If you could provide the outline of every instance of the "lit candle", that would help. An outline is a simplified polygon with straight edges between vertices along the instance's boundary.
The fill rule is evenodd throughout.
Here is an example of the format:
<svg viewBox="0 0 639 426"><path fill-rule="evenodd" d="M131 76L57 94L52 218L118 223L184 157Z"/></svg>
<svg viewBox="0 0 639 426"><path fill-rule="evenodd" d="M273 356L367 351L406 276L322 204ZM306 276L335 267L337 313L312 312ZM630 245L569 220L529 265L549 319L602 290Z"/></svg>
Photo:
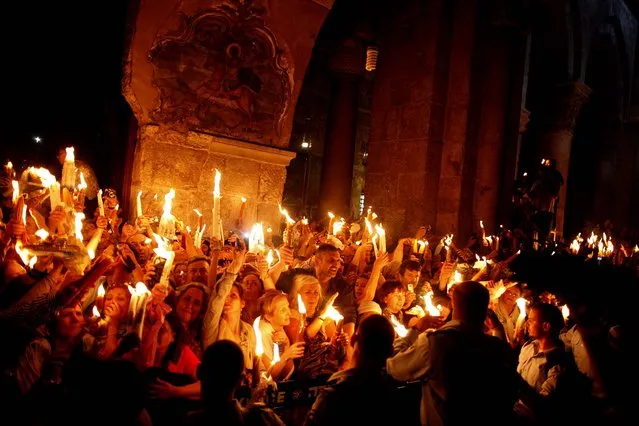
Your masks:
<svg viewBox="0 0 639 426"><path fill-rule="evenodd" d="M433 295L433 291L429 291L426 295L422 296L425 302L426 312L431 316L435 317L439 317L441 314L441 310L437 307L435 307L432 301Z"/></svg>
<svg viewBox="0 0 639 426"><path fill-rule="evenodd" d="M394 328L395 332L398 336L403 338L404 336L405 338L408 333L408 331L405 326L398 321L394 315L391 315L391 322Z"/></svg>
<svg viewBox="0 0 639 426"><path fill-rule="evenodd" d="M19 182L15 180L12 180L12 187L13 191L12 196L12 200L13 204L17 203L20 193Z"/></svg>
<svg viewBox="0 0 639 426"><path fill-rule="evenodd" d="M75 189L75 165L74 148L69 146L66 150L66 154L65 159L63 165L61 181L61 186L71 190Z"/></svg>
<svg viewBox="0 0 639 426"><path fill-rule="evenodd" d="M300 294L298 293L297 297L298 307L298 311L300 315L300 321L298 333L297 341L303 341L304 339L304 334L306 323L306 309Z"/></svg>
<svg viewBox="0 0 639 426"><path fill-rule="evenodd" d="M289 215L286 209L283 209L281 205L279 205L279 209L281 214L284 216L286 224L285 237L286 246L291 248L292 244L291 226L295 224L295 222Z"/></svg>
<svg viewBox="0 0 639 426"><path fill-rule="evenodd" d="M245 209L247 200L245 197L241 197L241 203L240 210L237 223L238 228L241 229L243 228L243 222Z"/></svg>
<svg viewBox="0 0 639 426"><path fill-rule="evenodd" d="M386 236L385 231L380 223L379 225L375 225L376 232L379 237L379 252L382 253L386 253Z"/></svg>
<svg viewBox="0 0 639 426"><path fill-rule="evenodd" d="M175 197L175 192L172 187L169 192L165 196L165 201L163 209L163 213L160 219L158 230L158 234L162 237L171 241L175 238L175 217L171 214L173 200Z"/></svg>
<svg viewBox="0 0 639 426"><path fill-rule="evenodd" d="M79 207L78 206L79 211L84 209L85 199L85 193L87 186L87 184L85 180L84 175L81 171L80 174L80 182L77 186L77 199Z"/></svg>
<svg viewBox="0 0 639 426"><path fill-rule="evenodd" d="M8 178L12 179L14 178L16 174L11 161L8 161L6 165L4 166L5 170L5 174Z"/></svg>
<svg viewBox="0 0 639 426"><path fill-rule="evenodd" d="M485 246L489 245L488 244L486 237L485 229L484 227L483 220L480 220L479 223L480 223L480 227L482 232L482 237L483 245Z"/></svg>
<svg viewBox="0 0 639 426"><path fill-rule="evenodd" d="M561 308L561 311L565 321L567 321L569 317L570 313L569 309L567 305L563 305Z"/></svg>
<svg viewBox="0 0 639 426"><path fill-rule="evenodd" d="M333 233L334 236L338 236L339 234L342 230L346 222L344 218L342 218L338 221L334 222L332 227Z"/></svg>
<svg viewBox="0 0 639 426"><path fill-rule="evenodd" d="M221 194L220 190L221 174L219 170L215 169L213 200L213 208L212 215L213 213L212 226L212 237L223 241L223 232L221 229L221 217L220 204Z"/></svg>
<svg viewBox="0 0 639 426"><path fill-rule="evenodd" d="M252 228L248 238L249 242L249 252L257 254L257 253L261 253L264 249L264 238L263 227L262 223L255 223Z"/></svg>
<svg viewBox="0 0 639 426"><path fill-rule="evenodd" d="M95 305L101 308L102 308L105 295L105 290L104 285L99 285L97 291L97 295Z"/></svg>
<svg viewBox="0 0 639 426"><path fill-rule="evenodd" d="M75 237L79 242L83 242L84 241L82 232L83 226L83 221L85 218L85 214L82 212L75 212L74 215L74 225Z"/></svg>
<svg viewBox="0 0 639 426"><path fill-rule="evenodd" d="M141 197L143 192L142 191L138 191L136 201L137 218L143 216L143 212L142 205Z"/></svg>
<svg viewBox="0 0 639 426"><path fill-rule="evenodd" d="M167 243L166 240L161 237L157 234L153 234L153 238L154 237L158 246L154 251L158 256L165 259L165 263L160 280L158 284L164 286L164 288L167 288L169 284L169 277L172 267L175 255L175 254L171 249L171 244Z"/></svg>
<svg viewBox="0 0 639 426"><path fill-rule="evenodd" d="M102 194L102 190L101 189L98 191L97 198L100 216L105 216L105 210L103 202Z"/></svg>
<svg viewBox="0 0 639 426"><path fill-rule="evenodd" d="M519 315L516 321L516 325L515 329L518 331L520 330L526 317L526 308L527 302L525 298L520 298L516 299L516 303L520 311Z"/></svg>
<svg viewBox="0 0 639 426"><path fill-rule="evenodd" d="M332 231L332 224L335 217L335 216L332 212L328 212L329 220L328 230L328 234L330 235Z"/></svg>

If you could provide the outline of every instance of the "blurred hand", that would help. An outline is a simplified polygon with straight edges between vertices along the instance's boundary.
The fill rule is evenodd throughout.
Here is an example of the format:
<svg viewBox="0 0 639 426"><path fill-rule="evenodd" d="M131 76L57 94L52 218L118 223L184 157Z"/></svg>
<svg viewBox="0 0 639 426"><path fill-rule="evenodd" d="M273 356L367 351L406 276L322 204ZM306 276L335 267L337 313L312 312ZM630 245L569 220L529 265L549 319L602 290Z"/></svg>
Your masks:
<svg viewBox="0 0 639 426"><path fill-rule="evenodd" d="M18 221L12 218L6 227L6 233L8 236L12 236L16 238L24 239L26 231L25 226Z"/></svg>
<svg viewBox="0 0 639 426"><path fill-rule="evenodd" d="M347 333L341 332L340 333L336 333L333 339L333 343L336 345L343 347L348 347L349 343L349 337Z"/></svg>
<svg viewBox="0 0 639 426"><path fill-rule="evenodd" d="M429 329L436 329L441 327L445 322L444 317L435 317L427 315L425 317L419 318L417 322L414 327L420 332L423 332Z"/></svg>
<svg viewBox="0 0 639 426"><path fill-rule="evenodd" d="M170 287L162 285L155 285L151 291L151 301L154 305L158 304L163 303L166 298L170 292Z"/></svg>
<svg viewBox="0 0 639 426"><path fill-rule="evenodd" d="M282 262L287 265L292 265L294 260L294 253L292 248L284 246L283 246L278 249L280 256L281 262Z"/></svg>
<svg viewBox="0 0 639 426"><path fill-rule="evenodd" d="M408 309L411 305L416 299L416 295L415 293L411 291L407 291L406 293L405 291L405 302L403 308L404 309Z"/></svg>
<svg viewBox="0 0 639 426"><path fill-rule="evenodd" d="M136 218L135 222L135 226L139 229L145 230L149 228L150 226L150 221L148 217L144 215Z"/></svg>
<svg viewBox="0 0 639 426"><path fill-rule="evenodd" d="M160 379L155 380L157 381L150 385L150 390L149 388L151 398L156 399L161 399L163 400L177 397L179 393L177 387L171 384Z"/></svg>
<svg viewBox="0 0 639 426"><path fill-rule="evenodd" d="M57 206L54 210L50 212L48 220L49 229L53 231L57 229L59 225L66 221L66 214L62 206Z"/></svg>
<svg viewBox="0 0 639 426"><path fill-rule="evenodd" d="M152 262L147 262L144 268L145 270L143 281L146 283L151 282L156 277L156 273L155 266ZM154 288L157 287L156 285Z"/></svg>
<svg viewBox="0 0 639 426"><path fill-rule="evenodd" d="M302 341L291 344L288 348L287 348L281 356L281 360L296 359L303 357L305 349L304 347L305 343Z"/></svg>
<svg viewBox="0 0 639 426"><path fill-rule="evenodd" d="M54 267L47 277L49 281L50 287L50 293L53 294L57 293L66 279L68 275L68 271L64 269L64 265L61 261L54 266Z"/></svg>
<svg viewBox="0 0 639 426"><path fill-rule="evenodd" d="M258 256L257 259L256 263L256 267L259 273L260 277L265 277L268 273L268 263L264 257L262 256Z"/></svg>
<svg viewBox="0 0 639 426"><path fill-rule="evenodd" d="M226 269L226 272L233 274L238 274L243 266L246 254L246 250L236 250L233 254L233 260Z"/></svg>
<svg viewBox="0 0 639 426"><path fill-rule="evenodd" d="M380 253L376 259L374 263L373 267L379 270L383 269L384 267L390 263L390 259L391 259L390 255L387 253Z"/></svg>
<svg viewBox="0 0 639 426"><path fill-rule="evenodd" d="M106 217L104 216L98 216L96 220L96 226L99 230L100 229L106 230L108 225L108 221Z"/></svg>

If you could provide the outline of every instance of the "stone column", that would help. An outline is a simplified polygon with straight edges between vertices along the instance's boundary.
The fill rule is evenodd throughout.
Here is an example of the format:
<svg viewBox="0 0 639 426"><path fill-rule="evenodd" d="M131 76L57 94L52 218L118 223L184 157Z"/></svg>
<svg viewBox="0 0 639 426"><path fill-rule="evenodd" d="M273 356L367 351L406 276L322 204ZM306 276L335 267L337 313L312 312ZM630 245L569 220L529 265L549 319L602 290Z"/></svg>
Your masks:
<svg viewBox="0 0 639 426"><path fill-rule="evenodd" d="M557 168L562 174L564 182L559 195L556 223L557 238L560 238L563 233L564 220L566 204L566 198L572 139L574 134L576 122L583 105L588 99L592 89L578 81L561 85L556 88L556 96L554 104L550 109L551 122L549 122L549 131L541 137L539 153L541 158L547 156L555 159L557 163Z"/></svg>
<svg viewBox="0 0 639 426"><path fill-rule="evenodd" d="M460 235L468 235L470 230L479 231L479 221L483 220L490 233L499 229L499 221L498 209L501 190L510 186L502 181L506 157L505 152L516 142L517 134L508 130L509 108L511 97L511 86L513 82L513 69L516 56L514 50L517 33L513 27L491 22L489 25L484 25L483 33L480 37L480 51L482 62L477 69L479 84L478 90L480 106L475 119L477 123L477 150L475 154L476 174L473 187L474 204L472 208L472 221L467 220L459 223Z"/></svg>
<svg viewBox="0 0 639 426"><path fill-rule="evenodd" d="M323 157L320 196L319 216L324 217L328 211L333 211L336 215L345 216L350 215L350 207L357 119L358 91L360 77L364 69L365 53L355 41L347 40L341 46L330 62L331 69L337 74L329 116L328 128Z"/></svg>

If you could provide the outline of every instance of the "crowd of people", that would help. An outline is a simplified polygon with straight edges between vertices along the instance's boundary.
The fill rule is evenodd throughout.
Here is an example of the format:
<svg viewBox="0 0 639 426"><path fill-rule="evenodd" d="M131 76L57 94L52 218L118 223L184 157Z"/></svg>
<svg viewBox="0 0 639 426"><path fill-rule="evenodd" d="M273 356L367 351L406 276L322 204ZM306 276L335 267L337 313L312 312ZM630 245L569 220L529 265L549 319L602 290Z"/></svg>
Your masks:
<svg viewBox="0 0 639 426"><path fill-rule="evenodd" d="M2 186L0 310L3 424L182 425L269 425L388 424L457 425L483 422L500 425L574 424L628 424L634 420L632 390L636 374L629 347L636 329L629 316L607 315L581 302L520 281L513 267L524 256L542 256L523 246L516 233L503 227L496 238L477 233L459 249L450 235L437 235L423 226L413 235L398 239L392 250L382 250L363 223L334 231L323 222L300 221L286 229L286 238L269 237L260 249L249 251L241 229L220 239L199 239L180 224L167 240L175 256L166 281L161 279L167 262L158 249L157 222L144 214L129 222L121 215L116 190L104 190L102 206L77 226L77 213L87 210L75 187L67 189L72 197L52 208L49 191L26 172L16 187L6 166ZM322 384L318 395L299 397L282 406L273 395L278 386L302 390ZM90 256L85 247L93 240L99 243ZM638 253L630 253L627 264L636 266ZM561 254L574 258L567 248Z"/></svg>

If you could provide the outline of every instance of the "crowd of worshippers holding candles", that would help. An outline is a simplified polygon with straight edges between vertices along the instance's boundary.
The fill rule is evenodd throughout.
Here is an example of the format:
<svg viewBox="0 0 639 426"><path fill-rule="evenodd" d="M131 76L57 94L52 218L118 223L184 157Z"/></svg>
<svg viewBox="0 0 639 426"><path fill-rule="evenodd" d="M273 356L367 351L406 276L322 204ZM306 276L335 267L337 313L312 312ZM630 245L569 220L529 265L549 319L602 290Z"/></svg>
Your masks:
<svg viewBox="0 0 639 426"><path fill-rule="evenodd" d="M282 223L244 224L245 197L234 229L224 230L219 214L224 200L222 174L214 169L212 223L196 208L198 223L186 224L172 214L175 190L154 196L153 205L143 206L141 190L130 223L122 215L116 190L98 190L96 211L89 213L84 174L76 167L74 148L66 148L59 179L41 166L17 170L7 162L2 175L2 277L0 281L0 320L2 327L2 400L7 412L7 424L81 423L86 424L378 424L392 422L438 425L488 421L494 424L545 424L607 414L612 425L622 416L601 373L601 362L565 302L548 293L537 294L513 278L511 263L526 250L507 227L497 225L493 236L482 221L469 243L458 244L453 234L434 235L430 228L421 227L389 248L383 221L370 207L356 220L347 220L329 212L322 220L293 219L281 206ZM636 261L639 248L615 243L611 235L593 233L585 239L580 235L560 250L587 258ZM287 406L277 407L278 389L289 383L302 390L322 384L311 397L300 397ZM607 353L620 352L619 327L609 323ZM401 398L407 387L412 382L418 398Z"/></svg>

